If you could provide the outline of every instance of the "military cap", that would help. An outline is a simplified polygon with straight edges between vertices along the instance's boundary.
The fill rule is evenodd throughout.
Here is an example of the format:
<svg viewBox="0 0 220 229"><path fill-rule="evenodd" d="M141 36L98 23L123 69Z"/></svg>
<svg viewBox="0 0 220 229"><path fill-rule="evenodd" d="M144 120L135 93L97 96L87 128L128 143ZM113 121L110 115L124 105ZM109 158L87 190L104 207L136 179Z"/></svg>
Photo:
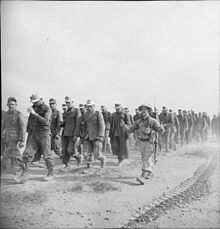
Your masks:
<svg viewBox="0 0 220 229"><path fill-rule="evenodd" d="M34 103L40 100L41 98L41 96L37 94L32 94L30 97L30 102L33 103Z"/></svg>
<svg viewBox="0 0 220 229"><path fill-rule="evenodd" d="M115 108L121 108L122 107L121 104L115 104Z"/></svg>
<svg viewBox="0 0 220 229"><path fill-rule="evenodd" d="M65 102L73 102L73 101L70 97L66 96L65 97Z"/></svg>
<svg viewBox="0 0 220 229"><path fill-rule="evenodd" d="M12 101L17 102L16 98L14 97L9 97L7 101L7 103L11 102Z"/></svg>
<svg viewBox="0 0 220 229"><path fill-rule="evenodd" d="M52 98L49 99L49 104L56 104L56 100Z"/></svg>
<svg viewBox="0 0 220 229"><path fill-rule="evenodd" d="M85 108L85 104L79 104L79 108Z"/></svg>
<svg viewBox="0 0 220 229"><path fill-rule="evenodd" d="M169 109L169 112L173 112L173 110L171 109Z"/></svg>
<svg viewBox="0 0 220 229"><path fill-rule="evenodd" d="M183 110L183 113L187 113L187 111L185 110Z"/></svg>
<svg viewBox="0 0 220 229"><path fill-rule="evenodd" d="M182 111L182 109L178 109L178 111Z"/></svg>
<svg viewBox="0 0 220 229"><path fill-rule="evenodd" d="M137 108L141 111L143 107L145 107L149 109L153 109L152 108L150 104L145 104L145 103L141 105Z"/></svg>
<svg viewBox="0 0 220 229"><path fill-rule="evenodd" d="M101 109L103 109L107 107L103 105L102 106L101 104Z"/></svg>
<svg viewBox="0 0 220 229"><path fill-rule="evenodd" d="M66 104L62 104L62 108L67 108L67 105Z"/></svg>
<svg viewBox="0 0 220 229"><path fill-rule="evenodd" d="M162 108L163 109L167 109L164 105Z"/></svg>
<svg viewBox="0 0 220 229"><path fill-rule="evenodd" d="M91 106L95 104L92 100L88 100L87 99L86 106Z"/></svg>

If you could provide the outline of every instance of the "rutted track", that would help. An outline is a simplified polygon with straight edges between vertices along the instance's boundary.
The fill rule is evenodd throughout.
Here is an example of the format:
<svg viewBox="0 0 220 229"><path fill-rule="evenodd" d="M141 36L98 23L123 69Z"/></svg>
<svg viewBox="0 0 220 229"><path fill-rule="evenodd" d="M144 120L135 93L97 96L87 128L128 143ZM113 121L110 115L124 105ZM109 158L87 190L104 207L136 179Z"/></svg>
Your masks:
<svg viewBox="0 0 220 229"><path fill-rule="evenodd" d="M137 215L139 216L125 224L122 228L136 228L141 226L139 225L144 225L157 219L161 215L165 213L168 210L176 206L180 206L182 204L188 203L199 198L207 193L210 185L209 180L210 177L213 173L217 165L217 161L215 157L212 157L211 159L199 166L197 170L194 172L193 176L180 183L179 185L170 191L164 194L155 200L153 201L151 205L144 205L142 209L144 210Z"/></svg>

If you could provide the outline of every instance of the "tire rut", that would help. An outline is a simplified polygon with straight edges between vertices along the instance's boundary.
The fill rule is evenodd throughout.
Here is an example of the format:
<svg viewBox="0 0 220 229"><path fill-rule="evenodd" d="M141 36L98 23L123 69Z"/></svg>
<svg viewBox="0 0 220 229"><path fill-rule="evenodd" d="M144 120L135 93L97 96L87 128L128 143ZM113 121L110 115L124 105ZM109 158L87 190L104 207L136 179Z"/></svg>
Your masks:
<svg viewBox="0 0 220 229"><path fill-rule="evenodd" d="M181 205L188 203L194 200L198 200L202 196L206 195L209 191L210 185L209 179L213 173L217 165L217 161L215 157L200 165L196 171L194 172L193 176L185 180L173 189L167 192L152 202L152 204L143 206L144 212L139 212L137 217L131 220L124 224L121 228L138 228L142 225L145 225L151 222L156 220L159 216L166 213L170 209L176 207L181 207Z"/></svg>

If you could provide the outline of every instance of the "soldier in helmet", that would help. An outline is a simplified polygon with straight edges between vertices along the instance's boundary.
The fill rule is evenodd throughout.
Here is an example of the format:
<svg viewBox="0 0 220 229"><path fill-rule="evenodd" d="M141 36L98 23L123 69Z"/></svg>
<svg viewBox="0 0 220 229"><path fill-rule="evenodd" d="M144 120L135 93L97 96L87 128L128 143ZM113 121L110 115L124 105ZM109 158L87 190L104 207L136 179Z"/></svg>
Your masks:
<svg viewBox="0 0 220 229"><path fill-rule="evenodd" d="M136 121L132 126L128 125L122 120L121 121L121 125L127 132L131 133L137 130L138 145L140 149L142 157L142 171L141 176L137 178L137 181L144 185L145 181L153 176L152 169L152 168L154 161L153 157L154 157L155 148L154 143L156 136L155 134L158 132L162 132L164 131L162 127L160 126L159 122L150 116L149 113L152 107L148 104L142 104L142 105L138 107L141 112L141 118Z"/></svg>

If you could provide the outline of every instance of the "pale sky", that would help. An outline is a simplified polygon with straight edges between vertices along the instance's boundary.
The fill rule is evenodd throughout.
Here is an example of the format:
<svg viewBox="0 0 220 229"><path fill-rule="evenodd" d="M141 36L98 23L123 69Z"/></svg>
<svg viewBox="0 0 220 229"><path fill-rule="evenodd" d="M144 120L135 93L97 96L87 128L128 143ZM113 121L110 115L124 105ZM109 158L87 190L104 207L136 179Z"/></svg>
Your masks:
<svg viewBox="0 0 220 229"><path fill-rule="evenodd" d="M87 99L92 99L95 103L98 110L103 103L107 106L109 111L114 111L114 104L119 103L130 109L130 113L134 114L134 109L143 102L158 106L159 110L165 105L175 111L179 108L198 111L206 111L211 115L218 112L219 106L219 77L220 5L218 1L177 2L175 1L161 2L67 2L57 1L53 2L37 1L1 1L1 31L2 95L2 109L7 110L6 104L8 96L15 96L18 100L18 109L27 115L26 109L30 106L30 94L39 92L47 104L50 97L57 99L59 110L66 96L70 96L75 102L76 107L81 103L85 103Z"/></svg>

